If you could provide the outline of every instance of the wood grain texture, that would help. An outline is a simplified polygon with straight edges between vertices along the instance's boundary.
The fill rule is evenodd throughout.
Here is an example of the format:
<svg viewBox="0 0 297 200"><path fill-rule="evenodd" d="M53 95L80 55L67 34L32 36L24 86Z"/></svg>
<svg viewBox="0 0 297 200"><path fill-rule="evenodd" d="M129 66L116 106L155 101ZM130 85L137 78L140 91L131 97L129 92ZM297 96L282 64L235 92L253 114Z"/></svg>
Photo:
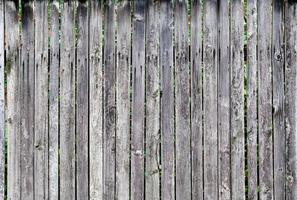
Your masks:
<svg viewBox="0 0 297 200"><path fill-rule="evenodd" d="M244 150L245 139L244 130L244 26L242 22L244 21L244 5L243 1L239 0L235 0L232 2L231 13L231 61L231 83L230 87L231 93L231 148L231 175L232 187L231 191L232 198L237 199L245 199L244 195L245 191Z"/></svg>
<svg viewBox="0 0 297 200"><path fill-rule="evenodd" d="M203 126L202 121L203 117L202 102L202 42L202 5L199 0L195 0L192 2L191 21L191 84L191 135L192 167L192 199L203 199L203 147L202 143L203 139Z"/></svg>
<svg viewBox="0 0 297 200"><path fill-rule="evenodd" d="M219 5L219 41L218 80L218 139L219 157L218 162L219 170L218 179L219 183L218 187L219 193L219 199L231 199L231 165L230 167L231 159L231 121L231 111L230 104L231 106L230 92L231 92L230 88L231 84L230 79L231 70L230 55L230 14L230 4L233 4L238 1L234 1L234 3L230 3L227 1L221 1Z"/></svg>
<svg viewBox="0 0 297 200"><path fill-rule="evenodd" d="M89 113L89 126L90 130L89 135L89 143L90 161L89 165L90 169L90 199L93 200L102 199L103 195L103 106L103 92L102 90L103 86L103 82L102 71L103 73L102 44L103 12L102 7L98 1L89 1L90 10L89 35L90 39L89 48L89 68L90 72L89 95Z"/></svg>
<svg viewBox="0 0 297 200"><path fill-rule="evenodd" d="M61 37L60 52L61 56L60 69L60 192L60 198L66 200L75 199L75 56L75 33L74 26L75 18L74 14L75 10L74 3L71 1L65 1L61 6Z"/></svg>
<svg viewBox="0 0 297 200"><path fill-rule="evenodd" d="M35 4L34 16L35 20L35 58L34 62L35 68L35 106L34 125L35 129L34 134L34 197L36 199L48 199L48 158L48 87L48 39L49 35L48 30L49 30L48 23L48 1L36 1Z"/></svg>
<svg viewBox="0 0 297 200"><path fill-rule="evenodd" d="M272 82L273 88L273 129L274 139L273 137L274 145L274 150L273 154L274 164L274 189L275 199L285 199L285 165L286 147L285 126L284 103L285 98L284 89L284 84L279 84L285 82L284 77L284 33L283 28L284 24L283 11L283 2L274 0L273 3L273 20L272 53L272 62L273 84Z"/></svg>
<svg viewBox="0 0 297 200"><path fill-rule="evenodd" d="M104 167L103 171L104 175L104 195L103 199L107 199L107 200L115 198L115 164L116 160L115 155L116 151L115 147L116 133L116 73L116 65L115 38L115 22L116 18L115 9L115 4L111 0L106 2L105 3L105 12L104 31L105 35L104 44Z"/></svg>
<svg viewBox="0 0 297 200"><path fill-rule="evenodd" d="M297 83L296 78L297 72L296 68L297 64L297 37L296 39L297 31L297 5L295 1L287 1L285 7L286 5L285 24L285 37L286 43L285 58L285 94L286 98L285 102L286 130L286 186L286 199L292 200L297 198L297 189L296 191L297 183L297 156L296 119L296 100L296 85Z"/></svg>
<svg viewBox="0 0 297 200"><path fill-rule="evenodd" d="M130 60L131 54L131 9L130 2L126 0L120 3L117 8L117 16L118 32L117 41L118 39L117 48L117 77L116 81L117 89L116 97L117 107L117 114L116 131L117 132L116 141L116 198L125 200L129 200L130 168L130 99L130 82L131 64Z"/></svg>
<svg viewBox="0 0 297 200"><path fill-rule="evenodd" d="M192 198L203 199L203 147L202 143L203 139L203 128L202 119L203 115L202 104L202 44L202 5L199 0L195 0L192 2L191 23L191 98L192 96L191 105L191 131L192 165Z"/></svg>
<svg viewBox="0 0 297 200"><path fill-rule="evenodd" d="M0 0L0 200L41 199L109 199L137 200L147 199L297 199L297 138L296 134L297 68L297 2L293 0L282 1L274 0L234 0L230 1L206 0L172 0L96 1L76 0L66 1Z"/></svg>
<svg viewBox="0 0 297 200"><path fill-rule="evenodd" d="M7 69L7 91L9 91L7 94L7 113L6 118L7 122L8 142L8 150L7 157L8 161L7 172L7 195L8 199L20 200L20 177L21 173L20 168L20 114L20 89L21 83L20 76L21 72L20 59L20 45L18 17L18 4L15 3L15 1L5 1L5 39L6 57L5 61Z"/></svg>
<svg viewBox="0 0 297 200"><path fill-rule="evenodd" d="M174 21L173 16L173 4L166 1L160 1L160 57L161 79L161 86L162 90L161 101L161 166L162 164L161 173L161 198L170 200L175 199L175 179L174 172L175 168L174 139L174 84L173 46L173 25Z"/></svg>
<svg viewBox="0 0 297 200"><path fill-rule="evenodd" d="M89 197L89 155L89 147L88 143L89 139L89 95L88 97L89 91L89 52L88 48L89 48L88 42L89 38L88 29L88 1L78 1L76 9L76 20L78 31L76 39L77 44L76 45L76 198L79 200L88 199Z"/></svg>
<svg viewBox="0 0 297 200"><path fill-rule="evenodd" d="M1 0L0 3L0 200L4 200L5 180L5 159L4 155L5 151L5 131L4 133L5 127L5 118L4 120L5 114L5 105L4 98L5 100L4 91L4 83L5 85L4 78L4 50L5 52L4 43L4 0Z"/></svg>
<svg viewBox="0 0 297 200"><path fill-rule="evenodd" d="M21 68L22 66L21 82L22 80L21 87L21 142L20 158L21 174L21 199L33 199L35 194L34 187L34 147L35 149L34 140L34 118L35 88L35 72L34 49L34 18L33 1L28 1L22 3L22 21L21 25L22 43Z"/></svg>
<svg viewBox="0 0 297 200"><path fill-rule="evenodd" d="M131 144L131 199L134 200L143 199L144 197L144 156L144 118L145 112L144 108L145 96L145 22L146 0L138 0L134 2L134 11L132 37L132 47L133 45L132 54L132 111Z"/></svg>
<svg viewBox="0 0 297 200"><path fill-rule="evenodd" d="M159 41L159 3L152 0L147 1L146 28L147 29L146 34L146 112L146 151L145 167L146 165L145 174L145 199L159 199L160 193L160 135L160 87L159 80L160 82L159 71L159 47L158 49Z"/></svg>
<svg viewBox="0 0 297 200"><path fill-rule="evenodd" d="M59 138L59 80L60 58L59 36L60 32L59 27L59 12L60 6L58 0L53 0L50 5L51 6L50 37L50 56L49 79L49 138L48 136L49 144L49 159L49 163L48 167L49 173L49 178L48 182L49 186L49 199L58 200L59 184Z"/></svg>
<svg viewBox="0 0 297 200"><path fill-rule="evenodd" d="M218 142L217 133L218 135L217 126L217 111L218 113L217 104L218 97L217 95L218 87L217 89L218 73L218 55L217 51L218 35L217 26L218 18L217 9L218 5L216 0L211 1L204 1L204 42L203 59L204 63L203 80L203 94L204 102L203 106L204 114L204 199L209 199L214 200L218 198L218 175L217 171L218 163Z"/></svg>
<svg viewBox="0 0 297 200"><path fill-rule="evenodd" d="M248 91L247 98L247 132L247 156L248 178L248 199L258 199L258 169L257 165L258 131L258 125L257 121L258 117L257 108L258 108L257 103L257 91L258 93L257 84L257 36L257 0L248 0L247 3L247 66L248 70L247 77L248 75L247 88L248 86L247 93Z"/></svg>
<svg viewBox="0 0 297 200"><path fill-rule="evenodd" d="M190 115L190 86L189 65L188 38L188 27L187 4L186 0L177 1L175 5L175 73L175 95L176 99L175 103L176 115L176 198L181 200L182 199L186 200L191 198L191 188L188 186L191 185L191 171L190 154L191 148Z"/></svg>
<svg viewBox="0 0 297 200"><path fill-rule="evenodd" d="M258 90L259 122L259 189L259 199L273 199L273 155L272 140L273 136L272 127L272 77L271 72L272 68L271 63L271 49L272 15L272 0L266 1L258 1L258 70L258 86L259 86Z"/></svg>

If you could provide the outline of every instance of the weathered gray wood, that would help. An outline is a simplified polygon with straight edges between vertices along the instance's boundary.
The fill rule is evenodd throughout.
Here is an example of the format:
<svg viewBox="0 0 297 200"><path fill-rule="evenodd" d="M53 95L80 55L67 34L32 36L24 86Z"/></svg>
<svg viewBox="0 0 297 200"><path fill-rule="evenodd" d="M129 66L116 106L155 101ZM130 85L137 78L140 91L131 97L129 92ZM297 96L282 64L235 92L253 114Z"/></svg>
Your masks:
<svg viewBox="0 0 297 200"><path fill-rule="evenodd" d="M49 138L48 136L49 143L49 161L48 166L49 174L49 178L48 182L49 186L49 199L58 200L59 182L59 176L58 172L59 168L58 164L59 160L59 125L59 71L60 67L59 58L59 23L59 0L54 0L51 2L50 31L50 58L49 77Z"/></svg>
<svg viewBox="0 0 297 200"><path fill-rule="evenodd" d="M34 117L35 81L34 51L34 18L33 1L28 1L24 2L23 1L21 26L22 30L22 45L21 66L23 71L21 75L21 81L22 79L21 88L21 139L20 143L21 145L20 149L21 183L21 198L30 200L34 198L34 142Z"/></svg>
<svg viewBox="0 0 297 200"><path fill-rule="evenodd" d="M90 97L89 122L89 126L90 130L89 134L90 168L90 199L93 200L102 199L103 195L103 128L103 112L102 108L103 103L102 88L103 88L102 73L103 68L102 65L102 27L103 15L101 6L98 1L90 1L90 22L89 33L90 41L89 46L90 50L89 64L90 76L90 80L89 93Z"/></svg>
<svg viewBox="0 0 297 200"><path fill-rule="evenodd" d="M248 67L247 80L248 78L247 85L248 89L247 90L248 94L247 95L247 126L247 156L248 178L248 199L253 199L257 200L258 196L258 183L257 160L257 147L258 149L257 140L258 131L257 114L257 0L248 0L247 3L247 69Z"/></svg>
<svg viewBox="0 0 297 200"><path fill-rule="evenodd" d="M81 0L77 2L76 18L78 31L76 39L77 44L76 47L77 51L76 56L76 118L76 182L76 197L78 200L89 199L89 178L88 154L89 152L88 144L89 138L88 116L89 110L89 102L88 95L89 83L88 48L88 1Z"/></svg>
<svg viewBox="0 0 297 200"><path fill-rule="evenodd" d="M182 199L186 200L191 198L191 187L188 186L191 185L191 177L190 148L191 144L190 119L190 89L189 62L188 58L189 54L188 49L188 27L187 4L186 0L177 1L175 5L175 74L175 94L176 123L176 198L181 200Z"/></svg>
<svg viewBox="0 0 297 200"><path fill-rule="evenodd" d="M115 160L115 151L116 123L116 84L116 65L115 38L115 22L116 18L115 11L115 5L112 0L108 0L110 1L105 2L105 10L104 17L105 15L104 27L105 25L104 32L104 83L104 167L103 171L104 175L104 195L103 199L107 200L115 198Z"/></svg>
<svg viewBox="0 0 297 200"><path fill-rule="evenodd" d="M0 149L4 149L4 44L6 53L5 68L7 75L7 118L8 144L7 189L8 199L160 199L266 199L296 199L297 162L296 133L296 92L297 6L295 1L247 1L247 105L247 149L244 145L244 1L237 0L229 1L210 0L202 2L198 0L192 0L191 18L188 13L186 0L170 1L137 0L132 3L127 0L116 3L111 0L106 2L105 15L100 1L63 1L61 18L59 22L59 0L51 0L50 34L47 19L49 1L22 1L24 7L19 11L16 1L0 1ZM4 199L4 154L0 151L0 199ZM244 158L247 154L248 179L245 187ZM48 47L50 47L50 65L48 69ZM22 12L22 19L19 25L18 11ZM20 35L22 40L22 47L20 52ZM175 40L175 55L172 47ZM103 30L103 16L105 21Z"/></svg>
<svg viewBox="0 0 297 200"><path fill-rule="evenodd" d="M296 89L297 80L296 82L297 70L297 37L296 39L297 31L297 5L296 1L291 0L286 2L285 19L285 40L286 44L285 57L285 94L286 98L285 102L286 130L286 172L285 176L286 180L286 199L292 200L297 198L297 147L296 122L296 100Z"/></svg>
<svg viewBox="0 0 297 200"><path fill-rule="evenodd" d="M70 200L75 198L75 62L74 58L75 54L75 45L74 14L75 8L74 2L70 1L64 1L61 8L61 37L60 52L61 56L60 69L60 192L60 199Z"/></svg>
<svg viewBox="0 0 297 200"><path fill-rule="evenodd" d="M4 78L4 50L5 52L4 45L4 1L0 0L0 200L4 200L5 179L5 161L4 157L5 149L4 150L5 144L5 131L4 133L5 123L4 114L5 110L4 105L5 107L4 100L4 83L5 85Z"/></svg>
<svg viewBox="0 0 297 200"><path fill-rule="evenodd" d="M284 50L283 45L284 41L283 24L284 26L283 15L283 1L273 0L273 26L272 51L273 49L271 60L272 58L273 88L273 129L274 139L273 137L274 145L274 158L273 156L274 162L274 189L275 199L285 199L285 166L286 146L285 127L284 104Z"/></svg>
<svg viewBox="0 0 297 200"><path fill-rule="evenodd" d="M195 0L192 2L191 19L191 99L191 136L192 158L192 198L197 199L203 199L203 153L202 138L203 134L202 117L202 6L200 0Z"/></svg>
<svg viewBox="0 0 297 200"><path fill-rule="evenodd" d="M143 199L144 197L144 156L144 116L145 84L145 19L146 1L142 0L138 0L134 2L133 32L132 33L132 74L132 121L131 144L131 200Z"/></svg>
<svg viewBox="0 0 297 200"><path fill-rule="evenodd" d="M217 45L218 39L217 32L218 34L217 27L218 18L217 9L217 0L210 1L204 1L204 43L203 58L204 62L203 81L203 94L204 102L203 106L204 114L204 198L214 200L218 198L218 176L217 169L218 165L217 161L218 155L217 124L217 82L218 78L217 73L218 69L217 62L218 56Z"/></svg>
<svg viewBox="0 0 297 200"><path fill-rule="evenodd" d="M175 180L174 171L175 167L174 152L174 99L174 77L173 54L173 15L172 2L165 1L161 1L160 4L160 56L161 78L161 88L162 86L161 97L161 167L161 198L170 200L175 199Z"/></svg>
<svg viewBox="0 0 297 200"><path fill-rule="evenodd" d="M20 94L20 84L21 86L20 73L21 69L20 62L19 50L20 46L18 16L18 11L19 7L16 1L5 1L5 39L6 57L5 64L6 62L7 84L7 91L9 91L7 94L7 113L6 117L7 123L8 142L7 165L7 195L8 199L12 199L19 200L20 198L20 131L20 106L19 102Z"/></svg>
<svg viewBox="0 0 297 200"><path fill-rule="evenodd" d="M131 154L131 199L134 200L143 199L144 197L144 156L144 118L145 110L144 112L145 92L145 16L146 0L136 0L134 3L133 31L132 34L132 47L133 45L132 55L132 111Z"/></svg>
<svg viewBox="0 0 297 200"><path fill-rule="evenodd" d="M231 93L231 107L230 111L231 117L231 127L230 125L231 133L231 183L231 193L232 199L245 199L244 193L245 193L245 173L244 165L245 167L244 158L244 142L245 138L244 131L244 68L244 23L243 25L244 17L244 2L239 0L233 0L231 8L231 45L230 43L231 51L231 83L230 87Z"/></svg>
<svg viewBox="0 0 297 200"><path fill-rule="evenodd" d="M272 11L272 0L268 0L266 1L259 1L258 4L258 70L259 68L258 75L258 93L259 119L258 131L259 129L259 199L273 199L273 158L272 139L273 135L272 130L272 83L271 68L272 70L271 61L271 53Z"/></svg>
<svg viewBox="0 0 297 200"><path fill-rule="evenodd" d="M34 16L35 20L35 58L34 62L35 68L35 104L34 125L35 129L34 134L34 197L36 199L48 199L48 131L48 65L48 39L49 35L48 30L49 30L48 23L48 1L36 1L35 4Z"/></svg>
<svg viewBox="0 0 297 200"><path fill-rule="evenodd" d="M159 18L159 3L152 0L147 1L146 28L146 148L145 152L146 157L145 170L145 199L159 199L160 195L160 154L160 96L160 92L159 83L160 79L159 74Z"/></svg>
<svg viewBox="0 0 297 200"><path fill-rule="evenodd" d="M231 129L230 125L231 113L230 102L231 104L230 95L230 85L230 68L231 70L230 61L230 52L229 27L230 8L229 1L221 1L219 5L219 37L219 56L218 65L219 63L218 72L218 141L219 155L218 164L219 168L218 177L219 184L218 185L219 195L219 199L231 199L231 168L230 164L231 160L231 141L230 143L231 135Z"/></svg>
<svg viewBox="0 0 297 200"><path fill-rule="evenodd" d="M116 198L125 200L129 199L130 155L130 87L130 76L131 68L130 64L131 48L131 9L129 1L125 0L120 2L117 9L117 22L118 26L117 47L117 78L116 82L117 88L116 98L117 106L117 115L116 130L117 134L116 139Z"/></svg>

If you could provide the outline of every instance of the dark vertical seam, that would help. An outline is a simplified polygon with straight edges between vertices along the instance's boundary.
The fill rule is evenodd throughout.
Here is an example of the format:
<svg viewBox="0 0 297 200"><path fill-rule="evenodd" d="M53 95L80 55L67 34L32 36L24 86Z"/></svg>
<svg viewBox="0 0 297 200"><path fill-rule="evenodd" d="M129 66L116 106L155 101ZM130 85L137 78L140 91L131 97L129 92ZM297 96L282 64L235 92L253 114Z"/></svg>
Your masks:
<svg viewBox="0 0 297 200"><path fill-rule="evenodd" d="M116 163L117 165L116 158L116 154L117 150L116 146L117 136L117 100L116 101L117 93L117 72L117 36L118 30L117 32L118 27L117 18L117 11L114 4L114 11L113 9L114 15L115 24L114 37L114 54L113 52L114 60L114 87L115 93L114 97L115 105L115 112L113 118L114 116L114 129L115 133L114 142L114 150L115 148L114 157L114 198L115 200L117 199L116 194L117 196L116 189L117 182L116 180L117 176L116 175Z"/></svg>
<svg viewBox="0 0 297 200"><path fill-rule="evenodd" d="M220 118L221 112L220 114L219 98L220 94L219 87L218 87L220 84L220 61L221 57L220 46L220 41L221 31L220 27L221 19L220 13L221 9L221 2L219 1L217 1L216 8L216 29L217 27L216 34L217 34L216 37L217 41L216 42L216 50L215 50L217 54L215 55L216 57L216 66L215 66L217 70L216 79L217 77L216 84L216 93L217 98L216 107L217 114L216 112L217 120L217 126L216 124L217 132L217 144L216 148L217 152L217 189L216 193L217 199L219 199L220 195L220 187L221 171L220 166L221 168L220 155L220 140L221 138L219 133L220 123Z"/></svg>
<svg viewBox="0 0 297 200"><path fill-rule="evenodd" d="M88 94L88 113L87 117L88 121L87 123L88 129L88 166L88 197L89 199L91 195L90 194L90 13L92 8L90 8L91 3L91 0L89 0L86 2L87 6L87 31L88 29L87 38L87 53L88 51L87 60L87 76L88 84L87 82Z"/></svg>
<svg viewBox="0 0 297 200"><path fill-rule="evenodd" d="M270 46L270 55L271 73L270 71L271 77L270 81L271 83L271 125L272 123L271 130L272 142L271 146L272 160L272 189L272 198L275 200L275 186L274 182L275 178L275 169L274 171L275 166L274 157L275 157L274 153L274 146L275 134L274 129L275 131L274 112L275 111L274 104L274 68L275 64L273 60L273 56L275 51L275 42L273 39L275 34L274 32L275 28L279 28L278 27L274 27L274 15L275 17L274 9L276 5L274 4L276 4L274 0L272 0L271 3L270 7L271 11L271 32L270 37L271 41Z"/></svg>

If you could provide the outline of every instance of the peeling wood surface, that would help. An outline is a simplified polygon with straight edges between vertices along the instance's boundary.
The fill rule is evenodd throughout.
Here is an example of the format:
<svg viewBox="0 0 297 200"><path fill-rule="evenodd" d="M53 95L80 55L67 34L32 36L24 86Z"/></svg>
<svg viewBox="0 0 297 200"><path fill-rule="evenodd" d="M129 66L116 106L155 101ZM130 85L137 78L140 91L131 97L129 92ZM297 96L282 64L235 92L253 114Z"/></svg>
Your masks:
<svg viewBox="0 0 297 200"><path fill-rule="evenodd" d="M204 142L203 140L204 146L204 199L210 199L214 200L218 198L218 175L217 171L218 165L218 143L217 136L218 132L217 127L218 118L217 117L218 109L217 105L218 95L218 87L217 83L218 79L218 51L217 47L218 41L218 35L217 26L218 18L217 7L218 2L216 0L212 1L208 1L204 2L204 32L203 30L204 38L204 42L203 59L204 63L203 80L203 94L204 102L203 106L204 114Z"/></svg>
<svg viewBox="0 0 297 200"><path fill-rule="evenodd" d="M296 69L297 57L297 37L296 39L297 31L297 6L296 2L292 1L288 1L285 6L286 11L285 18L285 37L286 41L285 60L285 79L286 83L285 94L286 98L285 105L285 110L286 144L286 171L285 175L286 183L286 199L297 199L297 190L295 189L297 186L297 154L296 121L296 100L296 77L297 73Z"/></svg>
<svg viewBox="0 0 297 200"><path fill-rule="evenodd" d="M269 199L296 199L296 133L296 26L297 1L215 0L178 0L90 1L80 0L66 1L0 0L0 199L42 199L124 199Z"/></svg>
<svg viewBox="0 0 297 200"><path fill-rule="evenodd" d="M6 34L5 42L6 58L6 68L8 68L7 77L7 90L11 92L7 92L7 112L6 117L7 127L7 131L9 134L7 138L8 149L7 156L8 161L7 162L8 166L7 171L7 184L8 188L7 195L8 199L14 199L19 200L21 191L20 184L20 178L21 174L20 167L20 104L20 90L21 82L20 77L21 73L20 58L20 38L18 37L19 33L18 24L18 5L13 1L5 1L5 21L6 33L8 32L11 34Z"/></svg>
<svg viewBox="0 0 297 200"><path fill-rule="evenodd" d="M259 199L270 199L274 198L273 191L273 150L272 141L273 137L272 110L272 77L271 72L272 68L271 63L271 43L272 5L272 0L266 1L259 1L258 4L258 112L259 110L258 119L259 161Z"/></svg>
<svg viewBox="0 0 297 200"><path fill-rule="evenodd" d="M232 198L240 200L245 198L244 194L245 190L244 152L245 153L244 147L245 143L244 124L244 61L244 26L242 22L244 19L244 5L243 1L236 0L232 2L231 9L231 45L230 43L231 51L231 61L230 59L231 73L230 79L231 87L231 124L230 128L231 132L231 184L231 194Z"/></svg>
<svg viewBox="0 0 297 200"><path fill-rule="evenodd" d="M74 41L75 35L74 25L75 21L74 14L75 10L73 2L64 2L61 6L61 36L60 53L61 57L60 64L60 120L60 185L60 198L66 200L75 199L75 106L75 45Z"/></svg>
<svg viewBox="0 0 297 200"><path fill-rule="evenodd" d="M145 29L146 1L142 0L138 0L134 2L134 14L132 20L132 49L132 93L132 113L131 136L131 200L143 199L145 194L144 193L144 179L145 175L144 160L145 155L144 148L144 139L145 135L144 131L145 119L145 76L146 67L145 62Z"/></svg>
<svg viewBox="0 0 297 200"><path fill-rule="evenodd" d="M48 143L49 153L48 151L49 158L49 162L48 168L49 172L49 194L48 192L49 199L57 200L59 193L59 78L60 60L59 31L59 2L55 0L51 2L51 19L50 34L51 38L50 43L50 51L49 82L49 132Z"/></svg>
<svg viewBox="0 0 297 200"><path fill-rule="evenodd" d="M34 55L35 59L34 61L35 67L35 97L34 101L35 107L34 125L35 129L34 134L34 180L34 187L35 193L34 195L35 199L48 199L48 173L49 175L48 166L48 132L48 66L48 39L49 35L48 18L48 1L35 1L35 11L34 15L35 21L35 33L42 33L40 34L35 34L35 51Z"/></svg>
<svg viewBox="0 0 297 200"><path fill-rule="evenodd" d="M103 75L102 42L103 42L102 38L103 20L103 12L102 5L97 1L90 1L89 6L89 18L90 22L89 31L89 79L89 111L93 111L89 113L89 157L90 161L89 162L90 178L89 182L90 186L90 199L92 200L101 199L103 196L103 111L103 99L102 95L103 81Z"/></svg>
<svg viewBox="0 0 297 200"><path fill-rule="evenodd" d="M26 1L22 6L22 21L21 25L22 35L21 61L21 65L22 71L20 76L21 78L20 112L21 118L20 151L21 181L20 182L21 198L24 199L33 199L35 195L34 190L34 152L35 148L39 148L38 144L34 143L34 128L35 92L35 71L34 48L34 16L33 1Z"/></svg>
<svg viewBox="0 0 297 200"><path fill-rule="evenodd" d="M114 3L110 1L105 2L104 14L105 18L104 25L104 32L105 36L104 45L104 103L103 107L104 111L104 134L103 138L104 150L104 156L103 163L104 167L103 171L104 175L103 192L103 199L115 199L115 174L116 150L115 146L116 138L116 65L115 32L115 22L116 16Z"/></svg>
<svg viewBox="0 0 297 200"><path fill-rule="evenodd" d="M247 89L248 95L247 93L246 107L247 119L246 117L247 135L247 158L248 180L248 199L258 199L258 169L257 164L258 132L258 126L257 122L258 118L257 96L258 92L257 87L257 74L258 70L257 61L257 0L251 0L247 2Z"/></svg>
<svg viewBox="0 0 297 200"><path fill-rule="evenodd" d="M161 198L170 200L175 199L175 179L174 177L175 163L174 159L175 157L174 150L175 152L174 123L174 85L173 87L174 79L173 42L173 30L172 26L173 22L173 4L170 4L165 1L160 1L160 51L161 85L161 128L161 174Z"/></svg>
<svg viewBox="0 0 297 200"><path fill-rule="evenodd" d="M231 9L234 10L232 7L234 4L227 1L221 1L219 7L219 39L219 56L218 61L219 65L218 72L218 144L219 152L218 157L219 157L218 161L219 175L218 180L219 199L231 199L231 175L230 170L231 156L231 126L230 121L232 112L230 94L231 96L230 83L231 64L230 57L231 50L230 43L230 35L233 29L229 33L230 25L230 20L235 20L231 16L231 19L229 17ZM242 19L238 19L240 24ZM234 24L232 22L231 26ZM238 1L234 1L234 3Z"/></svg>

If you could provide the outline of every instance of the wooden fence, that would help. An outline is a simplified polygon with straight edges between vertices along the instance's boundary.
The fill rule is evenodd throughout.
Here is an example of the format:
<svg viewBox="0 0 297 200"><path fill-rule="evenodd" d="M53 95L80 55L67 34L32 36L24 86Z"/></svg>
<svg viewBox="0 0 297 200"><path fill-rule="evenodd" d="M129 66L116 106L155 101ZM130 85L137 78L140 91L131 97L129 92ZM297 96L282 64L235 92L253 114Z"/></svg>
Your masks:
<svg viewBox="0 0 297 200"><path fill-rule="evenodd" d="M293 0L177 0L173 1L165 0L104 1L86 0L82 1L0 0L0 199L21 200L124 199L201 200L282 199L297 200L297 2Z"/></svg>

